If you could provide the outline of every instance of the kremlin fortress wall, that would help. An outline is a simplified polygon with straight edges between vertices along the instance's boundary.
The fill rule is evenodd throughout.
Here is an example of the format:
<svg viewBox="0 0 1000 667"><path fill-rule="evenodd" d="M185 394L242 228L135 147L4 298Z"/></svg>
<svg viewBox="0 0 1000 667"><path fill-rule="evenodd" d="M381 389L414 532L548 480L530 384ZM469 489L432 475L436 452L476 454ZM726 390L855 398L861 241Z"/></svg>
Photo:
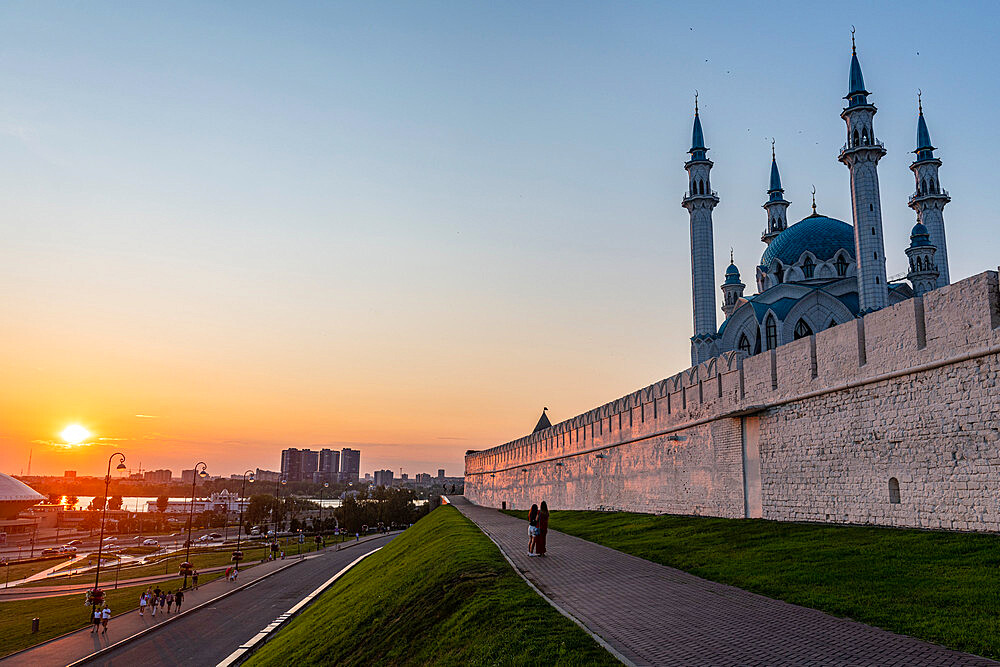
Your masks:
<svg viewBox="0 0 1000 667"><path fill-rule="evenodd" d="M545 499L553 509L588 509L867 524L965 530L1000 530L1000 290L997 273L991 270L751 357L732 351L545 430L484 451L467 452L465 494L472 502L491 507L526 508Z"/></svg>

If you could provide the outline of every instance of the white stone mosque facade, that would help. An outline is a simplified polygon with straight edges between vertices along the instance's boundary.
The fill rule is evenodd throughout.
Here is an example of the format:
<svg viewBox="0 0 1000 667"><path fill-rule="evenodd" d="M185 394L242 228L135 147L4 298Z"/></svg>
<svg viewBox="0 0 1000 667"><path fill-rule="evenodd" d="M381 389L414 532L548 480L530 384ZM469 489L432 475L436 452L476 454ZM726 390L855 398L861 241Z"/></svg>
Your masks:
<svg viewBox="0 0 1000 667"><path fill-rule="evenodd" d="M938 160L920 105L912 170L916 187L908 202L917 218L908 247L889 251L906 253L909 270L904 281L887 279L878 165L886 151L875 130L876 108L869 100L856 50L852 49L846 103L841 113L847 136L838 158L851 172L852 225L814 212L793 225L787 221L787 206L774 152L765 202L764 250L755 272L756 294L748 295L738 267L730 263L720 290L725 321L717 327L712 213L720 198L711 185L712 166L697 104L687 169L690 184L682 202L690 217L693 323L691 368L555 425L543 420L532 434L466 456L465 494L471 501L488 506L522 508L544 499L554 509L600 509L784 520L857 523L962 530L1000 531L1000 321L1000 280L993 270L951 284L943 210L951 197L941 186Z"/></svg>

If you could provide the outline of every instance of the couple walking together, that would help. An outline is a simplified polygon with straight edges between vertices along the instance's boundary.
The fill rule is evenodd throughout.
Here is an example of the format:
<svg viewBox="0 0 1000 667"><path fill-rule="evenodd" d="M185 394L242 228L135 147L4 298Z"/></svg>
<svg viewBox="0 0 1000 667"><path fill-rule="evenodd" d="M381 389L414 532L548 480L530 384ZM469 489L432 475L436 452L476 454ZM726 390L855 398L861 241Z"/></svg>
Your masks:
<svg viewBox="0 0 1000 667"><path fill-rule="evenodd" d="M549 511L546 502L542 501L540 506L533 504L529 512L528 519L528 556L545 556L546 550L546 540L549 518Z"/></svg>

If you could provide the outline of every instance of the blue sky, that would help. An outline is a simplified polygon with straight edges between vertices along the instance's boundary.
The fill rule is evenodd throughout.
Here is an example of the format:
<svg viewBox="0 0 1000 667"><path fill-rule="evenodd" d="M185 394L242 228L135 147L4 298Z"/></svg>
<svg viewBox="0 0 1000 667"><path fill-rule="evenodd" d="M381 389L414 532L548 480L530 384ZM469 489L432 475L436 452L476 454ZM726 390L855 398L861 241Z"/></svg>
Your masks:
<svg viewBox="0 0 1000 667"><path fill-rule="evenodd" d="M114 414L168 412L178 426L153 435L211 451L233 438L264 458L279 444L368 443L371 454L362 467L459 468L463 450L503 442L530 430L543 404L560 420L686 368L691 325L687 214L681 207L694 89L698 89L719 204L715 216L718 283L732 248L748 285L760 254L771 137L775 140L791 221L807 216L812 184L822 213L851 222L848 171L835 159L846 133L839 115L847 85L851 24L887 154L880 168L889 274L900 273L913 213L908 207L918 87L952 202L945 211L953 280L998 266L1000 242L993 230L999 198L992 167L1000 146L996 125L997 8L993 3L778 3L403 3L16 3L0 8L0 296L5 311L0 340L10 355L0 367L23 388L0 404L0 413L51 401L52 428L106 408L64 395L99 394ZM0 442L15 452L0 464L12 469L45 425L0 426ZM169 455L150 452L148 460L171 465ZM109 430L130 430L109 416Z"/></svg>

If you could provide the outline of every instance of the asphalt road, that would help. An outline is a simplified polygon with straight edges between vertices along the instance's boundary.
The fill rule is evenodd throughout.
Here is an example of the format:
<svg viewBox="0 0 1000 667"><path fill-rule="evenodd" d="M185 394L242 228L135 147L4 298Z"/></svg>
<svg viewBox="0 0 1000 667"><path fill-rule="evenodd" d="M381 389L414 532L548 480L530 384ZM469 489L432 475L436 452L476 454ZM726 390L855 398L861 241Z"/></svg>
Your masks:
<svg viewBox="0 0 1000 667"><path fill-rule="evenodd" d="M218 601L210 606L184 616L159 629L106 654L88 664L121 667L146 666L215 666L241 645L357 557L373 549L383 546L395 536L391 535L340 551L328 550L319 556L271 576L242 591Z"/></svg>

